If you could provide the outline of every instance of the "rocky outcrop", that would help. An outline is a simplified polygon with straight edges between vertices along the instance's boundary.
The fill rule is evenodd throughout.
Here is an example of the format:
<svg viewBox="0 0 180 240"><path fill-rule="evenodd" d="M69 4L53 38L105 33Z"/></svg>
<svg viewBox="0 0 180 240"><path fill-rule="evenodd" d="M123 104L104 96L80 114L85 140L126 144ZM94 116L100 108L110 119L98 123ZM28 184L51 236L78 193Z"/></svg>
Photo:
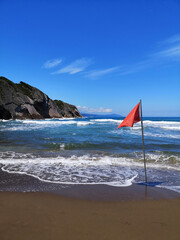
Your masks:
<svg viewBox="0 0 180 240"><path fill-rule="evenodd" d="M77 108L76 107L76 106L66 103L60 100L54 100L54 101L60 110L62 115L68 118L75 117L82 117Z"/></svg>
<svg viewBox="0 0 180 240"><path fill-rule="evenodd" d="M62 102L64 101L56 100L54 101L48 97L48 96L38 89L27 84L23 82L16 84L4 77L0 77L0 119L40 119L47 118L78 117L82 117L78 110L75 106Z"/></svg>

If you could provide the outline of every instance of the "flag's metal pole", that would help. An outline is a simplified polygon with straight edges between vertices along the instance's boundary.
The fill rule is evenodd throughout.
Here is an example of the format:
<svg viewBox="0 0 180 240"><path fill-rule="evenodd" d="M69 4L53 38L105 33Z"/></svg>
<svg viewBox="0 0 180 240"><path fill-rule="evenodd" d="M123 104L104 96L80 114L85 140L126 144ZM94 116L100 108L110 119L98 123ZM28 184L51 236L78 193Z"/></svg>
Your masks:
<svg viewBox="0 0 180 240"><path fill-rule="evenodd" d="M145 177L145 181L147 184L147 180L146 165L145 153L144 142L144 134L143 127L142 112L142 102L140 99L141 113L141 124L142 134L142 138L143 152L144 163Z"/></svg>

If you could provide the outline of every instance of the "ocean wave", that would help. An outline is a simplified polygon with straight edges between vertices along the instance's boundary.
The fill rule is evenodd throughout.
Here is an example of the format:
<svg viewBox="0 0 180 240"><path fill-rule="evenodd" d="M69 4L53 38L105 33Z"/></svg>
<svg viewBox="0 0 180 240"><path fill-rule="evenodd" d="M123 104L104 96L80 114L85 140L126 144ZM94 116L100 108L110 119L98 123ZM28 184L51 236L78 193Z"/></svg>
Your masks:
<svg viewBox="0 0 180 240"><path fill-rule="evenodd" d="M80 156L73 155L69 157L58 156L56 157L41 157L30 153L26 154L11 152L0 152L0 163L3 171L10 173L14 173L30 175L42 181L64 184L103 184L120 187L130 185L134 182L142 181L144 177L143 162L142 156L138 153L136 160L126 156L117 157L113 156L89 155L88 154ZM169 161L167 156L163 156L160 152L156 154L151 154L147 155L148 178L152 180L159 178L172 179L172 175L171 172L167 172L167 169L177 171L177 167L172 166L165 164ZM175 157L171 155L169 159ZM173 175L174 179L175 175Z"/></svg>
<svg viewBox="0 0 180 240"><path fill-rule="evenodd" d="M46 181L68 184L93 184L126 185L128 181L138 181L143 180L143 169L144 165L142 151L141 126L141 122L134 124L134 128L122 128L117 130L117 127L123 120L109 119L46 119L44 120L13 120L0 122L0 141L1 145L0 150L0 163L4 171L14 172L18 173L31 175L40 179ZM178 130L180 126L180 122L166 121L156 121L144 120L144 127L145 143L148 175L151 180L164 177L169 181L172 186L178 185L175 176L177 180L180 169L179 140L180 135ZM21 152L30 151L35 152L26 154L14 152L6 152L6 150L20 151ZM138 176L133 180L134 176Z"/></svg>
<svg viewBox="0 0 180 240"><path fill-rule="evenodd" d="M61 118L46 118L42 120L45 121L57 121L70 120L74 120L78 118L67 118L63 117Z"/></svg>
<svg viewBox="0 0 180 240"><path fill-rule="evenodd" d="M180 131L180 126L175 127L173 126L162 126L161 128L167 129L170 130L175 130Z"/></svg>
<svg viewBox="0 0 180 240"><path fill-rule="evenodd" d="M156 133L146 132L148 133L144 133L144 136L159 138L169 138L170 139L171 138L176 139L180 139L180 135L176 135L164 133Z"/></svg>
<svg viewBox="0 0 180 240"><path fill-rule="evenodd" d="M23 123L28 124L33 124L42 125L49 126L54 125L52 126L65 125L71 125L73 124L79 126L84 126L88 125L93 124L92 122L88 121L79 121L73 120L75 121L69 120L65 120L67 121L63 120L54 121L48 120L43 121L41 120L42 121L28 120L24 120Z"/></svg>
<svg viewBox="0 0 180 240"><path fill-rule="evenodd" d="M160 129L172 130L176 131L180 131L180 122L170 122L166 121L168 122L162 121L163 122L159 121L143 121L143 125L145 129L151 128ZM132 128L129 128L135 130L140 130L141 128L141 123L139 122L135 124L134 125Z"/></svg>
<svg viewBox="0 0 180 240"><path fill-rule="evenodd" d="M0 129L0 131L28 131L40 129L43 127L39 126L36 126L38 125L29 127L20 125L19 126L15 126L7 127L3 129Z"/></svg>
<svg viewBox="0 0 180 240"><path fill-rule="evenodd" d="M92 122L87 122L83 121L79 121L75 123L77 123L77 126L85 126L95 124Z"/></svg>
<svg viewBox="0 0 180 240"><path fill-rule="evenodd" d="M56 121L50 120L22 120L21 123L23 124L14 124L6 126L2 126L4 127L6 131L29 131L39 129L48 128L57 127L63 125L67 125L65 126L71 125L75 125L79 127L84 126L91 125L95 123L89 121L85 121L67 120L60 120ZM0 131L4 131L5 130L1 128Z"/></svg>
<svg viewBox="0 0 180 240"><path fill-rule="evenodd" d="M60 120L56 121L48 120L23 120L22 123L26 124L30 124L45 125L55 125L70 124L74 124L77 122L75 121L70 120L68 121Z"/></svg>
<svg viewBox="0 0 180 240"><path fill-rule="evenodd" d="M13 120L10 120L0 119L0 122L8 122Z"/></svg>
<svg viewBox="0 0 180 240"><path fill-rule="evenodd" d="M106 122L107 123L108 122L113 123L111 122L116 123L121 123L122 121L122 120L108 119L92 119L94 120L89 120L93 122L98 122L102 123Z"/></svg>
<svg viewBox="0 0 180 240"><path fill-rule="evenodd" d="M144 132L144 136L147 137L159 138L174 139L180 139L180 135L174 134L175 135L171 134L166 133L168 132L156 133L148 132ZM130 132L129 133L129 134L136 135L142 135L142 132L140 131L136 132L138 131L132 131ZM137 130L136 128L135 130Z"/></svg>
<svg viewBox="0 0 180 240"><path fill-rule="evenodd" d="M166 121L156 121L144 120L143 122L144 128L158 128L170 130L175 130L179 131L180 129L180 122ZM94 119L89 121L95 122L101 124L111 124L113 123L118 125L119 124L124 120L107 119ZM141 123L139 122L135 124L134 125L132 129L136 130L140 130L141 128Z"/></svg>
<svg viewBox="0 0 180 240"><path fill-rule="evenodd" d="M144 131L144 136L147 137L157 138L174 139L180 139L180 135L176 133L177 134L170 134L164 131L160 133L153 132L149 131ZM137 136L141 136L142 134L141 127L135 127L131 128L127 128L125 129L128 134ZM110 134L114 134L120 136L121 136L123 131L124 131L123 129L119 130L120 129L116 130L118 129L110 131L109 132Z"/></svg>
<svg viewBox="0 0 180 240"><path fill-rule="evenodd" d="M17 154L9 151L4 159L0 158L0 163L3 164L2 170L10 173L14 173L25 174L33 176L43 181L47 181L56 183L67 184L104 184L120 186L127 186L132 184L132 181L137 174L136 171L132 170L129 168L125 169L121 169L121 175L115 165L114 167L110 158L104 157L104 158L86 155L78 157L74 155L68 158L63 157L51 158L45 158L33 157L29 158L29 155ZM112 169L110 171L110 165Z"/></svg>
<svg viewBox="0 0 180 240"><path fill-rule="evenodd" d="M169 185L171 186L164 185L160 186L162 185L158 185L157 187L166 189L174 191L180 193L180 186L173 186Z"/></svg>
<svg viewBox="0 0 180 240"><path fill-rule="evenodd" d="M40 124L43 127L48 127L66 125L71 125L84 126L97 124L101 125L101 124L105 125L114 124L118 126L122 121L123 120L109 119L93 119L89 120L85 119L81 120L73 118L70 119L64 118L60 119L55 119L35 120L1 120L2 124L7 122L7 130L24 130L23 125L29 125L29 127L34 129L36 128L38 129ZM180 122L166 121L154 121L146 120L144 121L143 121L145 130L146 129L150 128L159 129L164 129L172 131L180 131ZM141 128L141 124L139 121L138 123L134 124L133 128L125 128L127 129L140 130ZM22 123L22 126L18 125L19 126L14 125L13 127L13 122L19 124L17 123ZM117 130L120 131L124 129L124 128ZM12 126L9 126L9 124L12 125Z"/></svg>
<svg viewBox="0 0 180 240"><path fill-rule="evenodd" d="M179 132L180 128L180 122L166 121L149 121L147 120L143 122L145 127L148 127L161 128L169 130L178 130Z"/></svg>
<svg viewBox="0 0 180 240"><path fill-rule="evenodd" d="M151 124L152 126L152 124L156 125L157 124L162 124L160 125L165 124L166 126L166 124L170 125L168 124L173 125L171 124L176 125L180 125L180 122L172 121L156 121L144 120L143 122L147 124Z"/></svg>
<svg viewBox="0 0 180 240"><path fill-rule="evenodd" d="M109 165L118 166L128 166L143 167L144 165L143 157L141 152L134 152L134 154L128 155L124 154L121 156L118 155L118 157L111 155L97 155L99 154L92 155L88 155L90 154L80 156L74 155L70 157L63 157L58 155L57 157L41 157L30 153L26 153L26 154L7 151L8 152L0 152L0 164L11 164L24 163L31 162L36 164L39 163L45 164L46 163L50 164L59 163L66 165L85 166L105 166ZM146 159L149 167L154 168L161 168L172 169L180 171L180 160L179 156L171 154L167 154L160 152L156 152L154 153L146 153ZM64 144L62 144L61 147L64 148Z"/></svg>

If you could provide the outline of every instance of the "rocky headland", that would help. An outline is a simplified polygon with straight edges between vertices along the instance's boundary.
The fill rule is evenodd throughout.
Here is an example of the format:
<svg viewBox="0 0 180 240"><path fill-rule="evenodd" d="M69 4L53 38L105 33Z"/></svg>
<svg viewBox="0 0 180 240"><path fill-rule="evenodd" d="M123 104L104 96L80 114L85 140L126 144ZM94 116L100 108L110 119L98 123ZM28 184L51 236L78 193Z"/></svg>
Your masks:
<svg viewBox="0 0 180 240"><path fill-rule="evenodd" d="M50 99L47 95L38 89L24 82L21 82L17 84L11 81L4 77L0 77L0 119L33 119L56 118L62 118L64 117L69 118L73 117L75 118L82 117L76 106L66 103L60 100L54 100Z"/></svg>

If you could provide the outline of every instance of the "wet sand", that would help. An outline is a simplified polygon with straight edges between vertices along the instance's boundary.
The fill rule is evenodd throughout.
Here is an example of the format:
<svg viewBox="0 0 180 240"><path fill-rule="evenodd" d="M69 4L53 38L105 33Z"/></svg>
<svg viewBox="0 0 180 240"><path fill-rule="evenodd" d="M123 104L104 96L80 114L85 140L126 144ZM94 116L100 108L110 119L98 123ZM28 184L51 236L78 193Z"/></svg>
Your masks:
<svg viewBox="0 0 180 240"><path fill-rule="evenodd" d="M45 192L57 194L61 196L82 199L97 201L118 201L137 200L168 199L179 198L180 194L173 191L163 189L155 187L147 187L139 185L134 184L128 187L114 187L106 185L66 185L58 184L47 182L43 182L31 176L26 175L22 174L12 174L0 170L0 191L9 192Z"/></svg>
<svg viewBox="0 0 180 240"><path fill-rule="evenodd" d="M93 186L61 186L61 185L42 182L30 176L14 174L9 174L4 172L0 172L0 239L3 240L57 240L61 239L64 240L121 240L147 240L149 239L178 240L180 235L180 195L174 192L157 188L139 186L135 185L127 188L119 188L101 185ZM36 190L38 192L31 192Z"/></svg>

